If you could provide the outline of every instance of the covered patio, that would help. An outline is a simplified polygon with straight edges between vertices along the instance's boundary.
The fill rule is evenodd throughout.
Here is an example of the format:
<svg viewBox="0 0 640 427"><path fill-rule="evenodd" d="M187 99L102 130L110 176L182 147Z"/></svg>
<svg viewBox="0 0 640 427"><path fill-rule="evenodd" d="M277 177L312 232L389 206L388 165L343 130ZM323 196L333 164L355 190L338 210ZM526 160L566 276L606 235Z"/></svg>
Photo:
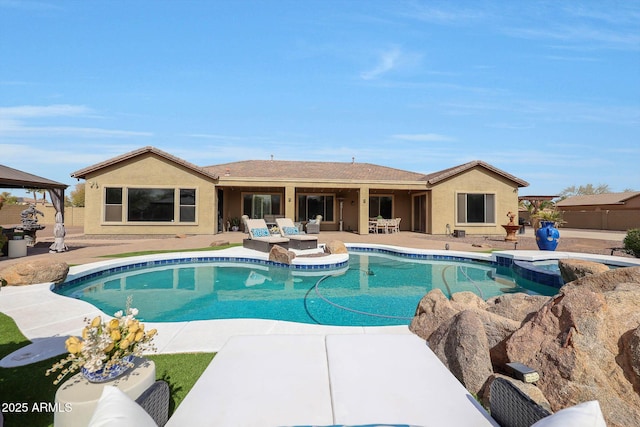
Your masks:
<svg viewBox="0 0 640 427"><path fill-rule="evenodd" d="M0 164L0 188L13 189L40 189L47 190L50 195L52 203L56 211L56 222L54 232L56 239L50 248L52 252L62 252L66 250L64 242L64 193L68 185L22 171Z"/></svg>

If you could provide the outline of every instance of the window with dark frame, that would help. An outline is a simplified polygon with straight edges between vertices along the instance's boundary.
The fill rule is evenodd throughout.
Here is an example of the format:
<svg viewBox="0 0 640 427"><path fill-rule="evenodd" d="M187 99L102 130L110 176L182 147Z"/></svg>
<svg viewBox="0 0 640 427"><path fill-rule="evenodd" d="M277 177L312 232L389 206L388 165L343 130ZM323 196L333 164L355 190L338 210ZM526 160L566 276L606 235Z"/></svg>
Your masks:
<svg viewBox="0 0 640 427"><path fill-rule="evenodd" d="M127 192L127 221L132 222L173 222L175 219L175 202L175 189L147 188L129 188Z"/></svg>
<svg viewBox="0 0 640 427"><path fill-rule="evenodd" d="M180 189L180 204L179 208L180 222L196 222L196 189Z"/></svg>
<svg viewBox="0 0 640 427"><path fill-rule="evenodd" d="M334 222L334 195L325 195L309 194L307 195L299 195L298 198L297 221L304 221L314 219L319 215L322 215L323 221Z"/></svg>
<svg viewBox="0 0 640 427"><path fill-rule="evenodd" d="M105 205L104 218L105 222L122 222L123 204L123 189L119 187L105 187Z"/></svg>
<svg viewBox="0 0 640 427"><path fill-rule="evenodd" d="M457 223L472 223L476 224L491 223L495 223L495 194L471 193L458 193L457 198Z"/></svg>

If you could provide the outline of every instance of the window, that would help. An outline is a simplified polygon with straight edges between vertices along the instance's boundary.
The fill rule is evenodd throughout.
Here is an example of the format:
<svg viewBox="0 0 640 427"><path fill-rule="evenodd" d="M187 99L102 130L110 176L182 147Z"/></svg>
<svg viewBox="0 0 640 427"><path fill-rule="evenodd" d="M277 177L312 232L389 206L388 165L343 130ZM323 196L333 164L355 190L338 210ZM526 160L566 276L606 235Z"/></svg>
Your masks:
<svg viewBox="0 0 640 427"><path fill-rule="evenodd" d="M281 194L257 194L247 193L243 195L243 215L247 215L249 218L258 219L264 218L265 215L277 215L281 214Z"/></svg>
<svg viewBox="0 0 640 427"><path fill-rule="evenodd" d="M495 194L470 193L457 193L457 223L495 223Z"/></svg>
<svg viewBox="0 0 640 427"><path fill-rule="evenodd" d="M175 189L170 189L128 188L128 199L127 220L131 222L173 222L175 214L174 209L175 201L174 199Z"/></svg>
<svg viewBox="0 0 640 427"><path fill-rule="evenodd" d="M195 222L196 206L196 189L180 189L180 222Z"/></svg>
<svg viewBox="0 0 640 427"><path fill-rule="evenodd" d="M122 188L111 188L107 187L105 190L105 216L104 220L107 222L122 222L122 192L123 194Z"/></svg>
<svg viewBox="0 0 640 427"><path fill-rule="evenodd" d="M392 196L369 196L369 218L375 218L381 216L387 219L391 219L393 214L392 205L393 207L393 200Z"/></svg>
<svg viewBox="0 0 640 427"><path fill-rule="evenodd" d="M305 221L311 219L315 219L317 215L322 215L324 221L334 221L334 196L330 195L298 195L298 210L297 221Z"/></svg>
<svg viewBox="0 0 640 427"><path fill-rule="evenodd" d="M180 223L194 223L196 219L196 189L150 188L139 188L105 187L104 222L175 222L177 217Z"/></svg>

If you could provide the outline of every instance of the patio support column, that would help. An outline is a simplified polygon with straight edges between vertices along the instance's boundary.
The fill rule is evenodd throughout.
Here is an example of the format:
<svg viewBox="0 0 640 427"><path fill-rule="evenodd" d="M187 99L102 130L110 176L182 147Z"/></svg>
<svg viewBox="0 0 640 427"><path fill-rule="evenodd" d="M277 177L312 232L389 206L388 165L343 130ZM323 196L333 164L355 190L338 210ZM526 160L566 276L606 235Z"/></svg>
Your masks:
<svg viewBox="0 0 640 427"><path fill-rule="evenodd" d="M365 234L369 234L369 186L364 186L359 188L359 208L358 233L362 235Z"/></svg>
<svg viewBox="0 0 640 427"><path fill-rule="evenodd" d="M295 208L295 204L296 200L295 195L295 186L285 186L284 203L284 214L286 218L291 218L294 222L296 221Z"/></svg>

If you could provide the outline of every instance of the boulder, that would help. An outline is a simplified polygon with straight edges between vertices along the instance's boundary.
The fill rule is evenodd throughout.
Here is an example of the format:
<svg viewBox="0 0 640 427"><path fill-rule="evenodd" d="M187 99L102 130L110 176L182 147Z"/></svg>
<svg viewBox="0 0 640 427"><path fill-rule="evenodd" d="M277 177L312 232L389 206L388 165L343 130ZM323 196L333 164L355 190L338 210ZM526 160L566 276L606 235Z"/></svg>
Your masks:
<svg viewBox="0 0 640 427"><path fill-rule="evenodd" d="M487 303L480 297L474 293L469 291L464 291L462 292L457 292L452 295L450 300L454 308L458 308L460 311L469 308L476 308L482 310L487 309Z"/></svg>
<svg viewBox="0 0 640 427"><path fill-rule="evenodd" d="M588 275L597 274L610 270L608 266L602 263L578 259L560 259L558 262L559 269L564 283L568 283Z"/></svg>
<svg viewBox="0 0 640 427"><path fill-rule="evenodd" d="M437 330L432 333L429 342L430 347L438 357L459 381L472 393L478 394L484 386L488 377L493 374L491 360L489 355L490 345L481 320L477 313L471 310L464 310L440 325Z"/></svg>
<svg viewBox="0 0 640 427"><path fill-rule="evenodd" d="M512 294L506 294L490 298L486 301L487 305L487 311L519 322L523 323L539 310L543 305L552 298L539 295L530 295L523 293L514 293Z"/></svg>
<svg viewBox="0 0 640 427"><path fill-rule="evenodd" d="M586 276L562 288L562 292L547 303L505 342L508 360L521 362L537 370L541 377L537 384L550 403L554 411L589 400L598 400L608 425L613 426L640 425L640 401L638 375L631 366L638 361L633 337L640 324L640 287L634 284L615 284L611 279L616 270L596 275ZM619 277L630 277L628 273L617 273Z"/></svg>
<svg viewBox="0 0 640 427"><path fill-rule="evenodd" d="M33 259L13 264L5 268L0 271L0 278L10 286L15 286L45 283L62 283L66 279L69 269L68 263L46 259Z"/></svg>
<svg viewBox="0 0 640 427"><path fill-rule="evenodd" d="M409 329L414 333L423 339L428 340L431 334L445 321L450 319L460 311L453 307L449 300L440 289L436 288L427 293L419 302L413 319L410 324Z"/></svg>
<svg viewBox="0 0 640 427"><path fill-rule="evenodd" d="M640 379L640 326L634 330L628 332L623 338L623 346L628 364L635 375L635 382L638 382L638 379Z"/></svg>
<svg viewBox="0 0 640 427"><path fill-rule="evenodd" d="M561 288L561 292L573 287L579 287L596 292L602 292L614 290L619 284L626 283L632 283L640 285L640 266L636 267L630 267L613 269L599 274L586 276L566 284Z"/></svg>
<svg viewBox="0 0 640 427"><path fill-rule="evenodd" d="M269 253L269 261L284 264L291 264L293 260L296 256L293 252L286 249L278 245L274 245L271 249Z"/></svg>
<svg viewBox="0 0 640 427"><path fill-rule="evenodd" d="M344 254L348 253L348 251L345 245L342 241L336 240L335 240L328 242L325 246L325 251L330 254Z"/></svg>

